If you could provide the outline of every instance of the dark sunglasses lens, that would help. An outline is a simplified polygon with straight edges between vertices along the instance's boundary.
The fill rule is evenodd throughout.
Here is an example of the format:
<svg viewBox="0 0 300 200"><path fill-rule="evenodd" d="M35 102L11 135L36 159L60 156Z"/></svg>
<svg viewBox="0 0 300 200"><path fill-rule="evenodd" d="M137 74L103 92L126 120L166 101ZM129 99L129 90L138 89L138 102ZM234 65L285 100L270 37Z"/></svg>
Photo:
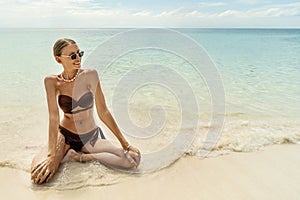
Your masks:
<svg viewBox="0 0 300 200"><path fill-rule="evenodd" d="M80 51L78 55L80 56L78 57L82 57L84 55L84 51Z"/></svg>
<svg viewBox="0 0 300 200"><path fill-rule="evenodd" d="M76 59L77 55L76 57L76 54L73 54L69 57L73 60Z"/></svg>

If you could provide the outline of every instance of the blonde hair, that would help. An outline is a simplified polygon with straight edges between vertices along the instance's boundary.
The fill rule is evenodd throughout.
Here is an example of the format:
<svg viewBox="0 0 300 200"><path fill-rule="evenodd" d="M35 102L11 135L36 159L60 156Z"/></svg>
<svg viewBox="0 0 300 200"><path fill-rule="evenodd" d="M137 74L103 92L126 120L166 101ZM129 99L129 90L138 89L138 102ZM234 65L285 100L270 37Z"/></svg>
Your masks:
<svg viewBox="0 0 300 200"><path fill-rule="evenodd" d="M57 40L54 45L53 48L53 52L54 56L61 56L62 50L65 47L71 44L76 44L76 42L74 40L66 38L62 38L62 39Z"/></svg>

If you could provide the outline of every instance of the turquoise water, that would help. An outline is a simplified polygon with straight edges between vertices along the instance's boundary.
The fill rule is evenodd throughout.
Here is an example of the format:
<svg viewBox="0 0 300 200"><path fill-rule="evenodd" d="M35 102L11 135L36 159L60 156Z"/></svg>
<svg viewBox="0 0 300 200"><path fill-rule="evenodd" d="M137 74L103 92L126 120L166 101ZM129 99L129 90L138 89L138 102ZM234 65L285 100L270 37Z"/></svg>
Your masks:
<svg viewBox="0 0 300 200"><path fill-rule="evenodd" d="M299 143L300 139L299 127L300 109L299 105L300 101L300 29L175 29L180 33L193 40L205 49L215 64L221 78L224 88L226 113L217 113L224 117L225 123L218 125L223 128L216 144L208 156L214 156L237 151L245 152L259 150L265 145L285 143ZM149 139L143 139L127 136L134 145L138 146L145 153L150 153L157 150L174 141L174 133L182 126L185 133L197 129L196 139L186 153L197 156L204 147L207 131L214 128L211 124L212 106L210 89L204 80L187 61L173 53L161 50L145 48L133 51L119 57L104 71L99 72L103 89L108 105L116 116L120 113L125 104L128 104L128 112L133 123L142 129L153 122L161 126L160 119L160 110L153 106L159 105L164 108L163 127L157 136ZM98 45L111 39L114 35L129 30L125 29L0 29L0 36L1 47L0 90L2 97L0 101L0 143L2 147L0 159L1 166L8 166L28 171L32 157L40 148L30 148L46 143L47 139L47 108L43 83L43 78L48 74L60 74L62 69L54 60L52 54L52 46L58 38L66 37L75 39L85 54L83 62L87 61ZM130 71L149 64L159 64L175 70L183 79L187 81L197 101L198 109L194 111L199 115L199 123L190 124L181 122L182 115L187 113L188 117L194 116L186 110L181 110L182 106L192 102L188 95L183 102L178 99L177 92L159 83L159 79L154 83L144 85L131 92L129 101L113 101L116 86L125 91L130 85L143 83L143 76L136 76L124 84L118 85L119 81L128 75ZM70 180L70 170L75 170L78 165L66 164L53 186L59 187L63 184L70 188L80 187L91 184L88 180L80 176L73 178L82 182L76 183ZM88 166L92 172L99 174L100 180L94 180L93 185L102 185L115 183L124 175L92 164ZM175 81L166 74L163 79L173 84L180 89L189 89L182 86L182 81ZM107 129L102 125L109 137L114 139ZM100 70L97 66L87 66L83 64L83 68L93 67ZM151 116L158 116L158 120L153 120ZM161 68L157 67L157 72L163 72ZM174 45L180 41L170 41ZM124 125L120 122L122 130Z"/></svg>
<svg viewBox="0 0 300 200"><path fill-rule="evenodd" d="M223 79L226 94L227 102L234 109L247 109L258 112L282 114L288 111L288 115L299 117L299 107L298 105L300 92L299 89L300 57L298 56L300 52L300 29L264 29L178 29L178 31L185 34L193 39L205 48L216 64ZM61 69L55 62L52 56L52 46L57 38L66 37L75 38L86 53L85 59L99 44L115 34L127 30L125 29L94 29L90 30L82 29L2 29L0 39L2 48L1 61L1 93L5 94L5 98L1 98L1 105L13 104L21 98L28 100L21 103L30 103L37 100L39 102L43 100L45 96L41 95L43 88L42 81L44 76L50 73L59 74ZM22 97L16 99L15 92ZM31 98L32 94L36 98Z"/></svg>

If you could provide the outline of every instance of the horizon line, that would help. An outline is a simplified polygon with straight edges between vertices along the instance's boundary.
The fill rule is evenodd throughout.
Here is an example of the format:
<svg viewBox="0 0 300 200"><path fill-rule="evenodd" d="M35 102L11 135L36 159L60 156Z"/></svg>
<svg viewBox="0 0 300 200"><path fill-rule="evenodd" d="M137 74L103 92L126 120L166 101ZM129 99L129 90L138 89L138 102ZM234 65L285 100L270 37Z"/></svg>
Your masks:
<svg viewBox="0 0 300 200"><path fill-rule="evenodd" d="M300 27L0 27L0 29L300 29Z"/></svg>

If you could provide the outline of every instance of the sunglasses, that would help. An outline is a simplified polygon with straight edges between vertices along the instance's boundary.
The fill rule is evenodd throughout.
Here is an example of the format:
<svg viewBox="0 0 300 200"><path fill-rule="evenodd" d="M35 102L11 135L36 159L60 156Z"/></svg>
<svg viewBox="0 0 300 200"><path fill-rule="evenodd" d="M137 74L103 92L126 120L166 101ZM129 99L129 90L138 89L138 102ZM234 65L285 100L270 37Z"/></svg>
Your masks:
<svg viewBox="0 0 300 200"><path fill-rule="evenodd" d="M81 52L75 53L70 54L72 55L65 55L63 54L60 56L69 57L73 60L75 60L77 57L77 53L78 55L80 57L82 57L84 55L84 51L79 51Z"/></svg>

